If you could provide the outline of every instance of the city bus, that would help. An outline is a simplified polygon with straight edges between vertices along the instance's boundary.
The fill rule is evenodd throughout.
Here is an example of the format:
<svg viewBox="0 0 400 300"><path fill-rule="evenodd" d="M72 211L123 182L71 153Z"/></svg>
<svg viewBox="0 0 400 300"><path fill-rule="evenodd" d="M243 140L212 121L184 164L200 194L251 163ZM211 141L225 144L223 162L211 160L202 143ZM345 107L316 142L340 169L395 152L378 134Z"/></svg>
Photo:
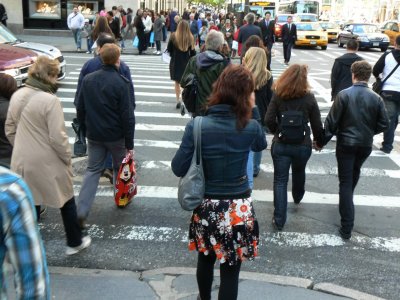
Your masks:
<svg viewBox="0 0 400 300"><path fill-rule="evenodd" d="M269 11L271 14L272 18L274 18L276 14L276 11L277 1L259 0L249 0L249 12L253 12L256 16L260 16L264 17L266 12ZM234 12L244 12L245 10L245 6L243 2L241 3L235 3L233 4Z"/></svg>
<svg viewBox="0 0 400 300"><path fill-rule="evenodd" d="M278 14L314 14L318 16L320 15L320 10L322 6L321 0L317 1L307 0L297 0L286 1L284 0L279 2Z"/></svg>

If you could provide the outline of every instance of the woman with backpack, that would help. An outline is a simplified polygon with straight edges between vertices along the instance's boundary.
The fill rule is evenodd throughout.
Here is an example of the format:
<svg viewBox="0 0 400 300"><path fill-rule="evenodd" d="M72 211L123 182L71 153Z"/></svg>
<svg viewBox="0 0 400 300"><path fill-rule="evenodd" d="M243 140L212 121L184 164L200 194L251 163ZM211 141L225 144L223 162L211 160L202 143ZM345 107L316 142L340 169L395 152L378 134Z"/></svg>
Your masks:
<svg viewBox="0 0 400 300"><path fill-rule="evenodd" d="M312 147L313 143L310 137L310 129L307 122L310 122L313 135L317 148L321 148L324 143L324 135L320 112L317 102L314 95L310 90L310 86L307 79L308 69L306 65L293 64L287 69L273 85L273 95L265 117L265 122L269 129L274 135L271 151L274 167L274 216L272 220L272 224L276 230L282 230L286 222L287 208L287 187L289 176L289 171L292 167L292 196L295 204L299 204L305 193L305 180L306 178L305 169L312 152Z"/></svg>
<svg viewBox="0 0 400 300"><path fill-rule="evenodd" d="M167 49L170 55L171 59L169 67L171 80L173 80L175 84L176 102L177 100L176 109L183 109L183 107L180 99L181 95L180 82L183 74L185 70L187 64L189 60L192 56L196 55L195 47L194 38L190 30L188 22L183 21L178 24L176 32L172 33L168 43ZM184 110L180 112L184 114Z"/></svg>

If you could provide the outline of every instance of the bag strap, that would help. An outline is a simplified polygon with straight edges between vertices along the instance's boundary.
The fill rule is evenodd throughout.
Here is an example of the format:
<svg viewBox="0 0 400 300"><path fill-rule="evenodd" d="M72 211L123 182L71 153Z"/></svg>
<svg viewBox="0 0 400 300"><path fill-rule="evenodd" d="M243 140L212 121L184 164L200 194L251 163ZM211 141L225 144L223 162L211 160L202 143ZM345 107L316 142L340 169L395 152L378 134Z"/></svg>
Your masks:
<svg viewBox="0 0 400 300"><path fill-rule="evenodd" d="M389 75L385 77L385 78L382 82L383 85L389 78L397 69L400 65L400 63L398 63L395 68L391 71Z"/></svg>
<svg viewBox="0 0 400 300"><path fill-rule="evenodd" d="M202 164L202 160L201 141L201 128L202 118L203 117L199 116L194 119L193 136L194 134L194 154L196 159L196 163L197 165L201 165Z"/></svg>

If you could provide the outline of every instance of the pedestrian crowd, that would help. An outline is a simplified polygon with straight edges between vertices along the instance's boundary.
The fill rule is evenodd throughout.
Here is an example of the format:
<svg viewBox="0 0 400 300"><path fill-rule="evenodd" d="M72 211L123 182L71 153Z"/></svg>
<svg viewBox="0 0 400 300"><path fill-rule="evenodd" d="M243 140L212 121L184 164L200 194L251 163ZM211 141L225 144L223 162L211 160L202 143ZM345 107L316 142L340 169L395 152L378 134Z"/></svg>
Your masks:
<svg viewBox="0 0 400 300"><path fill-rule="evenodd" d="M41 55L30 68L26 85L17 91L15 80L10 75L0 74L0 143L1 163L17 174L0 167L0 203L2 224L13 224L17 230L2 232L0 260L4 262L5 250L17 254L29 243L31 252L22 257L14 254L11 260L17 272L27 272L33 276L20 278L19 285L35 282L35 288L17 289L22 293L34 292L48 300L48 274L43 248L37 227L44 205L60 209L66 237L66 255L74 255L90 246L91 240L86 231L85 224L94 201L100 177L107 169L111 182L115 183L120 164L127 153L133 155L135 124L135 94L129 67L120 59L127 35L138 36L138 54L142 54L149 48L155 48L155 54L161 54L161 41L167 41L166 29L172 31L166 48L170 56L170 75L175 85L176 107L184 115L187 109L193 118L186 126L181 144L171 162L172 172L182 178L188 173L199 144L204 178L204 195L192 214L189 229L189 250L198 250L197 277L200 299L210 299L215 261L220 261L221 282L218 299L237 299L240 265L245 259L252 260L258 255L259 227L251 196L255 178L259 174L263 149L267 148L266 132L273 134L271 153L274 168L273 195L274 210L272 224L275 230L282 231L287 220L289 170L292 169L292 196L294 204L299 205L305 196L306 166L313 150L320 151L335 135L339 183L340 237L350 239L354 225L353 193L360 176L360 169L371 153L374 135L384 132L382 151L389 153L393 148L394 132L398 123L400 96L400 36L396 40L395 49L383 55L373 67L354 52L358 49L357 41L349 41L346 54L336 60L332 70L332 106L323 125L318 104L308 81L308 66L293 63L275 81L270 70L275 25L268 12L256 25L254 14L245 16L246 24L238 29L233 15L197 13L196 9L187 10L180 16L175 9L165 13L139 9L134 17L130 9L125 13L122 7L113 7L112 11L101 10L96 17L93 29L86 29L94 44L87 50L96 49L96 56L86 62L82 68L74 101L79 125L85 133L88 145L88 164L79 195L76 202L72 182L71 152L61 103L56 94L59 63ZM289 64L291 48L296 37L296 26L289 20L283 30L284 63ZM88 24L74 11L67 20L79 51L82 31ZM367 87L372 74L381 78L381 91L376 92ZM238 53L241 64L233 64L232 59ZM21 267L20 261L24 259L30 260ZM11 222L16 217L21 226Z"/></svg>

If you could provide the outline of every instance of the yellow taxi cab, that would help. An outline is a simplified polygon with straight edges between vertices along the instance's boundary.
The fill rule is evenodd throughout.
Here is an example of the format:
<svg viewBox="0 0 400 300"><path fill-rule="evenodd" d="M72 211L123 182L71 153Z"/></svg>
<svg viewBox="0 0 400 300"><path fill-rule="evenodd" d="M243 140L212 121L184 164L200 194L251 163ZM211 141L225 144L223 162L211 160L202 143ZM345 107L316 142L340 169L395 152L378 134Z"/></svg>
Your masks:
<svg viewBox="0 0 400 300"><path fill-rule="evenodd" d="M335 42L337 41L337 37L340 30L339 25L331 22L319 22L324 31L326 31L328 38L328 42Z"/></svg>
<svg viewBox="0 0 400 300"><path fill-rule="evenodd" d="M320 46L322 50L326 50L328 43L328 36L321 26L318 22L296 22L297 32L297 39L294 46L300 47L304 46L311 47L315 47Z"/></svg>
<svg viewBox="0 0 400 300"><path fill-rule="evenodd" d="M400 33L399 31L400 23L399 23L396 21L388 21L386 22L385 22L382 28L382 33L383 33L389 36L390 41L390 45L393 46L396 38Z"/></svg>

